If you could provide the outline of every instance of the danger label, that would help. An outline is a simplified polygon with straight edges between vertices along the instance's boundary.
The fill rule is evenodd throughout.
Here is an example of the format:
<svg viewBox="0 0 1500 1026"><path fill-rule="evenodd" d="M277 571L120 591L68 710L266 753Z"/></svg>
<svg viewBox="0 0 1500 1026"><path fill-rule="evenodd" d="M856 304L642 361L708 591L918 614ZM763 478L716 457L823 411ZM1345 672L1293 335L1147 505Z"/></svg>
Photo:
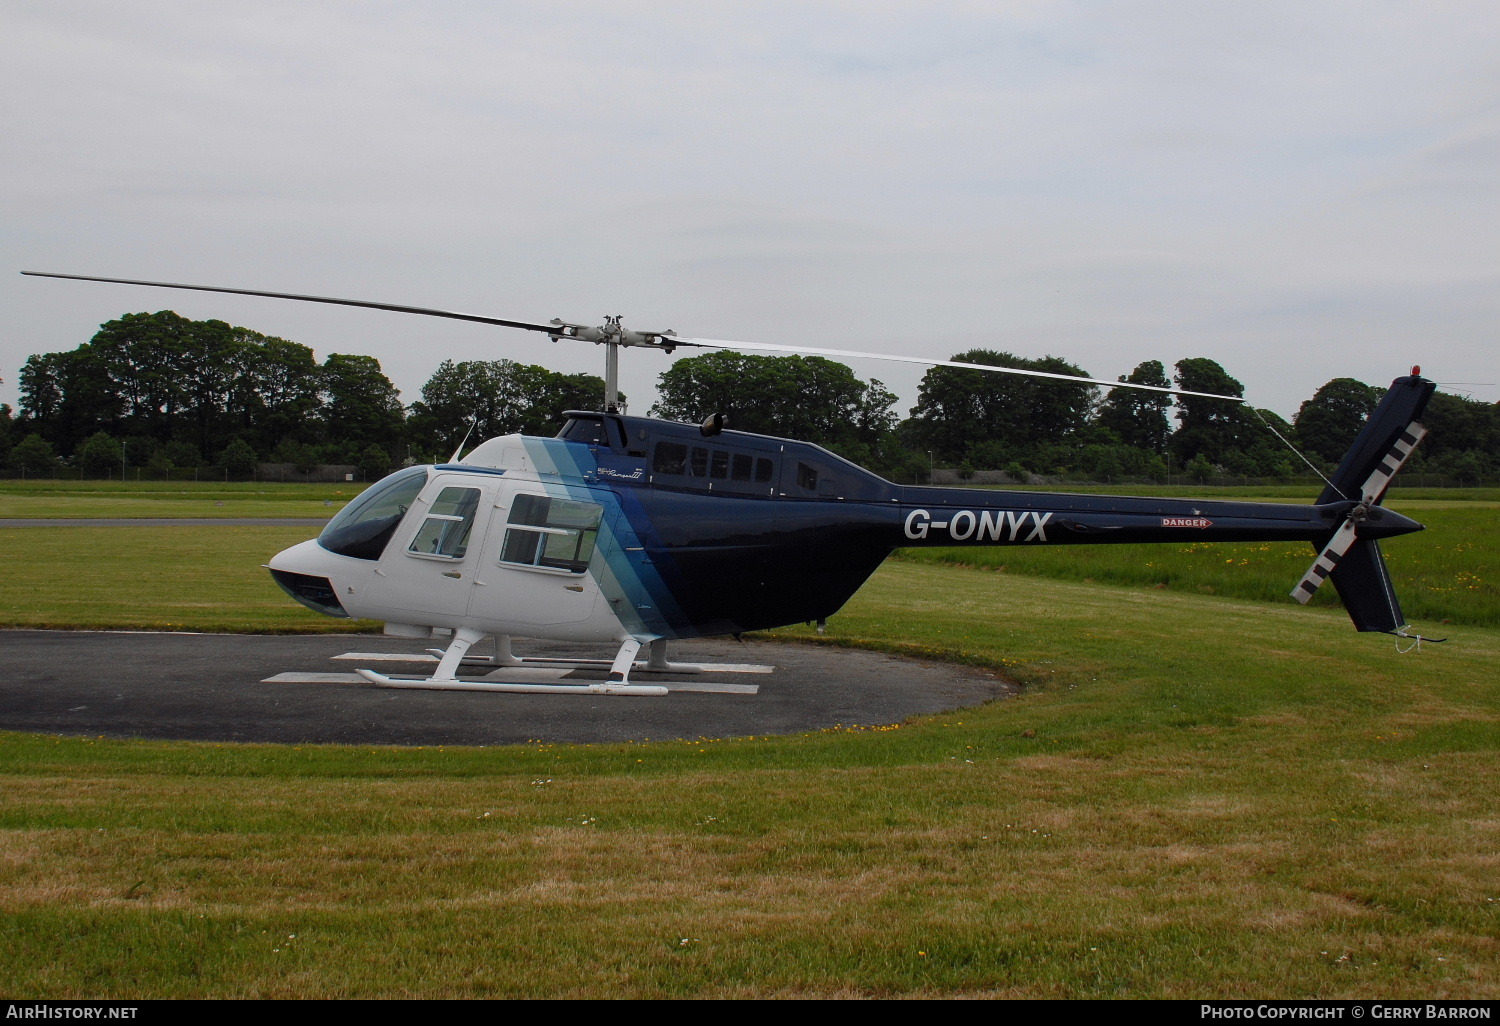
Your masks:
<svg viewBox="0 0 1500 1026"><path fill-rule="evenodd" d="M1162 517L1161 526L1165 527L1188 528L1209 528L1213 523L1210 519L1201 517Z"/></svg>

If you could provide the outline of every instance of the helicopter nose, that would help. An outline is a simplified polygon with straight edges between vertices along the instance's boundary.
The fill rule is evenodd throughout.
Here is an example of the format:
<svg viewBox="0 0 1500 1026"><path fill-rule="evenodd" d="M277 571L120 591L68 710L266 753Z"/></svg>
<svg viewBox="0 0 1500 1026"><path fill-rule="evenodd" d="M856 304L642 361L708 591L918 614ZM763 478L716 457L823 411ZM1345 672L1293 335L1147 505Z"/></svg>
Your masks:
<svg viewBox="0 0 1500 1026"><path fill-rule="evenodd" d="M303 605L325 615L347 619L351 615L342 605L332 580L322 572L318 555L324 552L315 541L307 541L278 553L266 566L272 577L287 595Z"/></svg>

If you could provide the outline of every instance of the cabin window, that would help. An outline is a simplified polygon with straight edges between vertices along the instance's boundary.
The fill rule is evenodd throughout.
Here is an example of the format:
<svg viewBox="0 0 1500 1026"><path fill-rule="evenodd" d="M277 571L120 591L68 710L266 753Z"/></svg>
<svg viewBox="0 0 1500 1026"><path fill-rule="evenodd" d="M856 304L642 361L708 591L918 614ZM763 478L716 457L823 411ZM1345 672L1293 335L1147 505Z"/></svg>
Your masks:
<svg viewBox="0 0 1500 1026"><path fill-rule="evenodd" d="M734 454L730 477L736 481L750 481L752 476L753 457L743 454Z"/></svg>
<svg viewBox="0 0 1500 1026"><path fill-rule="evenodd" d="M797 466L797 480L800 487L810 490L816 490L818 483L818 474L814 468L799 462Z"/></svg>
<svg viewBox="0 0 1500 1026"><path fill-rule="evenodd" d="M685 472L688 449L686 445L673 442L662 441L657 443L654 451L653 466L653 472L667 474L681 474Z"/></svg>
<svg viewBox="0 0 1500 1026"><path fill-rule="evenodd" d="M409 546L408 551L413 555L459 560L465 557L481 493L478 488L448 487L442 489Z"/></svg>
<svg viewBox="0 0 1500 1026"><path fill-rule="evenodd" d="M773 480L775 472L774 463L771 459L763 458L756 459L755 479L757 483L767 483Z"/></svg>
<svg viewBox="0 0 1500 1026"><path fill-rule="evenodd" d="M319 544L329 551L359 559L378 560L403 517L428 481L427 470L417 467L395 473L366 490L333 518L318 537Z"/></svg>
<svg viewBox="0 0 1500 1026"><path fill-rule="evenodd" d="M730 454L723 450L713 450L712 455L710 473L710 477L717 479L728 478L730 458Z"/></svg>
<svg viewBox="0 0 1500 1026"><path fill-rule="evenodd" d="M689 467L689 475L696 477L703 477L707 476L709 450L704 448L694 447L691 451Z"/></svg>
<svg viewBox="0 0 1500 1026"><path fill-rule="evenodd" d="M586 569L595 546L603 508L597 504L521 493L513 501L500 557L501 562L563 570L582 574Z"/></svg>

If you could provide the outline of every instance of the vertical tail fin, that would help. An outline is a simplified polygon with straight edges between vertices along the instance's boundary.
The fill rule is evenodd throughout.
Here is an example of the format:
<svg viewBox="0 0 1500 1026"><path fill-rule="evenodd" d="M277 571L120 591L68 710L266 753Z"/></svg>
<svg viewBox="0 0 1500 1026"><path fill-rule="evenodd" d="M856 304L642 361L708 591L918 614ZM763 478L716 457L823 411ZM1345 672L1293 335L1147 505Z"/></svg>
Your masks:
<svg viewBox="0 0 1500 1026"><path fill-rule="evenodd" d="M1337 564L1331 578L1358 632L1397 632L1407 626L1385 563L1376 540L1356 542Z"/></svg>
<svg viewBox="0 0 1500 1026"><path fill-rule="evenodd" d="M1319 504L1346 499L1358 500L1370 504L1378 503L1391 478L1427 430L1418 423L1436 386L1418 374L1414 367L1412 375L1396 379L1341 461L1331 481L1317 500ZM1374 486L1378 489L1373 496L1366 494L1366 486Z"/></svg>
<svg viewBox="0 0 1500 1026"><path fill-rule="evenodd" d="M1299 602L1306 603L1324 579L1331 579L1358 631L1400 632L1407 626L1376 539L1359 537L1370 507L1379 504L1395 474L1428 431L1419 422L1436 384L1420 377L1416 367L1410 376L1396 379L1345 455L1330 482L1318 499L1319 504L1354 501L1347 518L1320 547L1317 560L1291 593Z"/></svg>

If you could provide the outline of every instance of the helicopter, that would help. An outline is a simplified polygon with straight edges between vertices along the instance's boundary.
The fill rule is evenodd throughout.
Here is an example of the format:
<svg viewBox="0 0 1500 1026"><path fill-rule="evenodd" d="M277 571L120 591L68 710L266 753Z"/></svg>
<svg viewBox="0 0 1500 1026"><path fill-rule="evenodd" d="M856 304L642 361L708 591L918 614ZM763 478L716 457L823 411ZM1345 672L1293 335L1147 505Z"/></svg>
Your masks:
<svg viewBox="0 0 1500 1026"><path fill-rule="evenodd" d="M360 676L379 686L545 693L665 695L666 687L633 681L632 672L701 672L709 667L670 661L668 641L743 633L799 623L824 624L898 547L1128 544L1181 541L1301 541L1313 544L1318 557L1290 594L1304 604L1331 578L1357 630L1412 638L1377 543L1423 527L1380 504L1392 479L1427 432L1419 420L1436 386L1416 369L1395 380L1312 505L897 485L813 443L729 429L721 413L697 425L626 415L618 402L618 361L621 348L738 350L893 360L1244 402L1242 398L1039 371L855 351L736 342L625 328L617 315L596 326L563 321L533 322L396 304L243 289L27 271L27 275L296 300L481 322L605 346L603 409L568 411L556 437L501 435L443 463L402 468L369 487L330 520L318 536L276 554L265 567L288 596L323 615L381 620L388 636L447 640L429 677L401 677L361 668ZM618 648L610 661L515 656L513 638L611 643ZM523 666L607 669L605 681L581 684L494 679ZM469 650L489 637L495 654L479 658ZM460 675L477 664L490 671L481 680Z"/></svg>

